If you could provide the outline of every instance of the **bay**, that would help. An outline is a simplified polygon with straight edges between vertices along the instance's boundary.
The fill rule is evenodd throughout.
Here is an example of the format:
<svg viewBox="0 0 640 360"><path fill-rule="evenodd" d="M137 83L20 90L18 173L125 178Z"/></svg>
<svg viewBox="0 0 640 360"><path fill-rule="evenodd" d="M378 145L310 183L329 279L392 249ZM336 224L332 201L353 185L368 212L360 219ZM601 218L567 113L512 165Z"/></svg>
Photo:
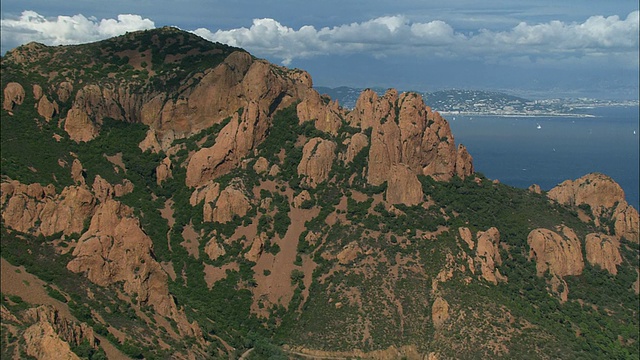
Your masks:
<svg viewBox="0 0 640 360"><path fill-rule="evenodd" d="M586 174L594 172L604 173L614 179L624 189L627 202L638 209L640 204L639 188L640 184L639 166L639 107L606 107L581 110L594 117L559 117L555 116L525 117L477 116L446 115L451 127L456 144L464 144L473 157L475 170L482 173L487 177L515 187L526 188L533 184L538 184L545 191L568 179L576 179Z"/></svg>

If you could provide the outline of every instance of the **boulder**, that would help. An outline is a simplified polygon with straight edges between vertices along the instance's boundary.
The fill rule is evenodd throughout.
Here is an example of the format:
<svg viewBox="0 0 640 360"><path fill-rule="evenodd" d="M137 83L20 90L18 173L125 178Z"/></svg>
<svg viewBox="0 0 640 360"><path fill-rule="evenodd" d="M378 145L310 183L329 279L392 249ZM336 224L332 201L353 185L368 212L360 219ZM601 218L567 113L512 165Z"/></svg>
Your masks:
<svg viewBox="0 0 640 360"><path fill-rule="evenodd" d="M251 207L251 203L240 186L233 184L224 189L220 194L215 204L215 208L213 209L211 218L205 218L204 221L211 221L223 223L226 223L233 220L234 216L244 217Z"/></svg>
<svg viewBox="0 0 640 360"><path fill-rule="evenodd" d="M596 265L614 275L617 275L617 266L622 263L622 258L619 251L620 243L616 237L598 233L590 233L585 238L586 260L592 265Z"/></svg>
<svg viewBox="0 0 640 360"><path fill-rule="evenodd" d="M530 247L529 259L535 259L536 263L537 275L541 276L548 271L553 275L560 277L571 275L580 275L584 268L581 243L574 231L566 226L558 228L558 232L542 228L536 229L531 231L528 236L527 241Z"/></svg>
<svg viewBox="0 0 640 360"><path fill-rule="evenodd" d="M495 285L500 281L504 281L508 280L498 271L500 270L495 267L502 264L499 248L500 234L497 228L493 227L485 231L479 231L476 236L477 240L476 257L476 264L480 264L482 277Z"/></svg>
<svg viewBox="0 0 640 360"><path fill-rule="evenodd" d="M13 111L17 106L22 104L24 100L25 96L25 91L21 84L14 82L9 82L6 86L4 90L4 97L3 108L8 111Z"/></svg>

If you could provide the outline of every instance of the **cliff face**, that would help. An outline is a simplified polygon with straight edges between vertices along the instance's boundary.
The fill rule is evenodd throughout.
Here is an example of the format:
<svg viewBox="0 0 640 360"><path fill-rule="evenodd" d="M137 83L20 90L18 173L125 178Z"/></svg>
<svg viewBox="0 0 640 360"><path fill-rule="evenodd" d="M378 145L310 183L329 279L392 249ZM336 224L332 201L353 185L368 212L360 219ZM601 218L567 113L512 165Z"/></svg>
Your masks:
<svg viewBox="0 0 640 360"><path fill-rule="evenodd" d="M575 180L567 180L550 190L547 195L551 199L563 204L568 205L585 212L598 226L609 222L609 229L611 233L616 235L618 239L625 238L630 241L639 242L638 227L638 211L626 202L622 188L609 177L603 174L592 173Z"/></svg>
<svg viewBox="0 0 640 360"><path fill-rule="evenodd" d="M373 185L378 185L391 179L393 165L403 164L414 174L428 175L438 180L449 180L454 174L463 178L473 173L470 156L461 147L459 156L448 123L438 114L425 105L421 97L414 93L406 93L399 95L397 91L391 90L381 97L371 90L365 90L358 100L356 106L347 116L347 121L353 126L372 129L371 144L369 155L368 182Z"/></svg>

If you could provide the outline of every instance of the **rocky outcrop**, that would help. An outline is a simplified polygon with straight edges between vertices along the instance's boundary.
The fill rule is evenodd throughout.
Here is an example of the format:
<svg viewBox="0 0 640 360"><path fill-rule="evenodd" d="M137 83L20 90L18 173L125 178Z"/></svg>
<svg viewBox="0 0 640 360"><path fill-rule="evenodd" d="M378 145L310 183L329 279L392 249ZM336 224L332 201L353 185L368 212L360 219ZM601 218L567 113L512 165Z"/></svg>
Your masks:
<svg viewBox="0 0 640 360"><path fill-rule="evenodd" d="M204 250L205 252L211 260L215 260L219 258L220 256L224 256L226 253L226 251L222 245L218 242L216 237L214 237L210 239L210 240L205 246Z"/></svg>
<svg viewBox="0 0 640 360"><path fill-rule="evenodd" d="M58 100L62 102L63 103L67 102L70 98L72 94L73 90L73 86L70 82L64 81L60 83L59 83L57 87L56 93L58 97Z"/></svg>
<svg viewBox="0 0 640 360"><path fill-rule="evenodd" d="M64 129L69 135L71 139L77 142L86 142L95 138L98 134L98 128L91 120L87 114L78 108L72 108L67 112L67 116L65 120Z"/></svg>
<svg viewBox="0 0 640 360"><path fill-rule="evenodd" d="M86 181L85 176L86 176L85 171L80 161L76 158L72 163L71 170L71 175L72 179L76 184L77 185L86 185Z"/></svg>
<svg viewBox="0 0 640 360"><path fill-rule="evenodd" d="M93 182L92 189L96 197L100 202L104 202L108 199L112 199L115 197L120 197L127 194L132 192L134 187L133 183L127 179L124 179L122 184L113 185L104 179L100 175L96 175Z"/></svg>
<svg viewBox="0 0 640 360"><path fill-rule="evenodd" d="M625 238L630 241L639 242L639 234L638 211L626 203L624 192L620 186L612 179L604 174L592 173L575 180L567 180L550 190L547 194L549 198L561 204L588 210L597 227L613 223L613 227L608 230L616 235L618 239Z"/></svg>
<svg viewBox="0 0 640 360"><path fill-rule="evenodd" d="M530 247L529 259L535 259L536 263L537 275L541 276L548 271L553 275L560 277L571 275L580 275L584 268L581 243L574 231L566 226L558 228L558 232L542 228L531 231L528 236L527 241Z"/></svg>
<svg viewBox="0 0 640 360"><path fill-rule="evenodd" d="M43 95L44 95L43 90L41 86L37 84L35 84L32 86L32 90L34 97L34 98L36 101L40 100Z"/></svg>
<svg viewBox="0 0 640 360"><path fill-rule="evenodd" d="M73 251L74 258L66 265L69 270L78 273L84 273L90 281L100 286L107 286L122 282L124 291L128 294L137 296L137 302L143 305L152 306L160 315L170 317L178 323L178 328L183 335L192 335L196 330L187 322L186 317L178 308L168 290L167 275L152 254L153 243L140 227L139 220L132 215L134 210L112 199L108 199L99 205L91 220L90 228L82 235Z"/></svg>
<svg viewBox="0 0 640 360"><path fill-rule="evenodd" d="M310 194L307 190L304 190L299 193L301 194L296 195L293 200L293 206L296 208L301 208L305 202L312 200L312 198Z"/></svg>
<svg viewBox="0 0 640 360"><path fill-rule="evenodd" d="M400 95L394 90L389 90L383 97L378 97L376 93L366 89L359 98L353 111L348 114L347 119L351 126L358 126L364 129L372 127L371 146L369 152L368 182L373 185L379 185L391 179L393 165L403 164L415 174L429 175L438 180L447 180L456 175L463 177L470 175L473 171L472 159L464 147L456 148L448 123L438 114L425 105L421 97L415 93L404 93Z"/></svg>
<svg viewBox="0 0 640 360"><path fill-rule="evenodd" d="M211 218L205 218L204 221L211 221L223 223L226 223L232 220L235 216L244 217L251 208L251 204L244 191L241 183L235 183L222 190L217 200L213 209Z"/></svg>
<svg viewBox="0 0 640 360"><path fill-rule="evenodd" d="M480 263L482 277L487 281L492 283L495 285L500 281L505 281L507 280L496 267L497 266L502 264L502 260L500 255L499 248L500 234L497 228L493 227L485 231L479 231L476 236L477 240L476 257L476 264Z"/></svg>
<svg viewBox="0 0 640 360"><path fill-rule="evenodd" d="M256 173L261 174L266 173L269 169L269 163L267 159L263 157L259 157L254 164L253 168Z"/></svg>
<svg viewBox="0 0 640 360"><path fill-rule="evenodd" d="M542 190L540 186L537 184L533 184L528 187L528 191L529 191L536 194L542 194Z"/></svg>
<svg viewBox="0 0 640 360"><path fill-rule="evenodd" d="M297 168L298 174L304 177L303 182L314 189L320 183L327 180L336 156L335 151L337 146L334 142L320 138L312 138L304 145L302 158Z"/></svg>
<svg viewBox="0 0 640 360"><path fill-rule="evenodd" d="M4 97L3 108L8 111L13 111L17 106L22 104L24 100L25 96L25 91L21 84L14 82L9 82L6 86L4 90Z"/></svg>
<svg viewBox="0 0 640 360"><path fill-rule="evenodd" d="M71 349L71 346L78 346L86 342L92 348L99 347L91 327L84 323L77 323L61 316L59 312L52 307L43 305L35 308L28 309L23 315L24 322L31 325L24 331L23 336L25 344L25 350L27 354L39 359L80 359Z"/></svg>
<svg viewBox="0 0 640 360"><path fill-rule="evenodd" d="M81 360L71 349L70 345L59 337L49 322L39 322L26 329L23 335L26 349L26 354L36 359L51 360Z"/></svg>
<svg viewBox="0 0 640 360"><path fill-rule="evenodd" d="M162 182L163 182L169 178L172 178L172 165L171 161L169 157L165 157L162 161L156 168L156 181L159 186Z"/></svg>
<svg viewBox="0 0 640 360"><path fill-rule="evenodd" d="M360 246L356 242L352 242L343 247L343 248L336 256L339 263L344 265L349 263L353 261L363 252Z"/></svg>
<svg viewBox="0 0 640 360"><path fill-rule="evenodd" d="M43 117L48 123L53 117L59 113L59 106L55 101L51 102L46 96L42 96L39 100L37 106L37 110L39 115Z"/></svg>
<svg viewBox="0 0 640 360"><path fill-rule="evenodd" d="M475 274L478 266L480 270L481 277L487 281L497 285L498 282L505 282L509 279L502 275L497 267L502 264L502 259L500 253L500 234L498 228L492 227L485 231L478 231L475 237L475 243L472 234L469 228L465 227L459 227L458 232L460 237L468 246L470 250L475 250L475 256L465 256L471 272Z"/></svg>
<svg viewBox="0 0 640 360"><path fill-rule="evenodd" d="M411 206L422 203L424 194L423 195L422 184L418 179L416 174L411 171L408 166L401 164L393 164L391 169L391 172L386 193L386 199L389 204L403 204Z"/></svg>
<svg viewBox="0 0 640 360"><path fill-rule="evenodd" d="M620 239L624 238L628 240L636 243L640 241L640 236L639 231L640 227L638 211L633 207L625 202L621 202L615 208L611 217L612 221L614 221L614 234Z"/></svg>
<svg viewBox="0 0 640 360"><path fill-rule="evenodd" d="M473 159L464 145L460 144L459 143L456 155L457 157L456 159L455 174L462 178L474 173Z"/></svg>
<svg viewBox="0 0 640 360"><path fill-rule="evenodd" d="M473 250L475 246L470 229L466 227L461 227L458 229L460 237L466 242L470 250Z"/></svg>
<svg viewBox="0 0 640 360"><path fill-rule="evenodd" d="M266 234L262 234L253 238L250 250L244 255L246 260L256 263L258 261L263 252L266 238Z"/></svg>
<svg viewBox="0 0 640 360"><path fill-rule="evenodd" d="M162 137L167 129L172 129L178 138L209 127L230 117L230 121L221 131L212 147L200 150L193 155L187 169L187 186L197 186L228 172L263 141L269 128L271 116L278 110L288 106L308 93L312 85L310 77L306 72L275 67L266 61L253 59L250 55L244 52L234 52L226 58L224 62L206 74L184 100L167 100L161 112L157 113L150 112L148 108L143 109L143 122L157 130L158 137Z"/></svg>
<svg viewBox="0 0 640 360"><path fill-rule="evenodd" d="M311 90L306 93L304 98L297 106L297 113L300 123L308 121L313 121L315 126L318 130L332 134L337 135L339 129L342 125L341 114L341 110L336 100L332 102L330 98L320 96L317 91Z"/></svg>
<svg viewBox="0 0 640 360"><path fill-rule="evenodd" d="M37 322L45 322L51 325L55 333L59 335L61 339L70 344L76 346L81 344L86 341L92 348L97 348L98 344L94 334L93 328L85 323L77 323L64 317L56 310L51 306L43 305L38 307L28 309L23 316L26 322L36 323Z"/></svg>
<svg viewBox="0 0 640 360"><path fill-rule="evenodd" d="M203 209L203 219L206 219L206 221L212 221L213 217L213 211L215 206L215 202L218 197L220 193L220 184L215 182L210 182L203 186L198 188L194 190L190 198L190 202L191 206L195 206L204 200Z"/></svg>
<svg viewBox="0 0 640 360"><path fill-rule="evenodd" d="M445 323L450 317L449 312L449 305L447 301L441 297L437 297L432 306L432 319L434 328L438 329L442 328Z"/></svg>
<svg viewBox="0 0 640 360"><path fill-rule="evenodd" d="M369 143L369 138L365 134L361 133L356 133L352 137L345 140L345 145L347 145L347 148L344 159L345 163L351 163L357 154L358 155Z"/></svg>
<svg viewBox="0 0 640 360"><path fill-rule="evenodd" d="M592 265L596 265L614 275L617 275L617 266L622 263L622 258L619 251L620 243L616 237L597 233L590 233L585 238L586 260Z"/></svg>
<svg viewBox="0 0 640 360"><path fill-rule="evenodd" d="M55 188L51 185L44 187L39 184L24 185L16 181L2 183L2 218L6 226L19 231L48 236L61 232L67 235L83 232L85 222L93 213L96 204L96 200L89 190L84 187L76 186L65 187L59 195L55 193Z"/></svg>

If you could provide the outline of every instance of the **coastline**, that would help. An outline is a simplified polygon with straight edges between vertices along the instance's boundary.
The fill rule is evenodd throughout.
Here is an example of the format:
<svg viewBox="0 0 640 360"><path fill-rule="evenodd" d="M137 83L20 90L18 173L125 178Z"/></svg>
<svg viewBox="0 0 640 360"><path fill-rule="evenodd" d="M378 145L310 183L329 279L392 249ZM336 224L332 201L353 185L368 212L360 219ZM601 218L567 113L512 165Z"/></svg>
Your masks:
<svg viewBox="0 0 640 360"><path fill-rule="evenodd" d="M531 118L540 117L559 117L582 118L595 118L595 115L587 114L561 113L555 113L551 112L547 113L515 113L473 112L447 111L438 111L441 115L446 116L483 116L512 118L515 117Z"/></svg>

